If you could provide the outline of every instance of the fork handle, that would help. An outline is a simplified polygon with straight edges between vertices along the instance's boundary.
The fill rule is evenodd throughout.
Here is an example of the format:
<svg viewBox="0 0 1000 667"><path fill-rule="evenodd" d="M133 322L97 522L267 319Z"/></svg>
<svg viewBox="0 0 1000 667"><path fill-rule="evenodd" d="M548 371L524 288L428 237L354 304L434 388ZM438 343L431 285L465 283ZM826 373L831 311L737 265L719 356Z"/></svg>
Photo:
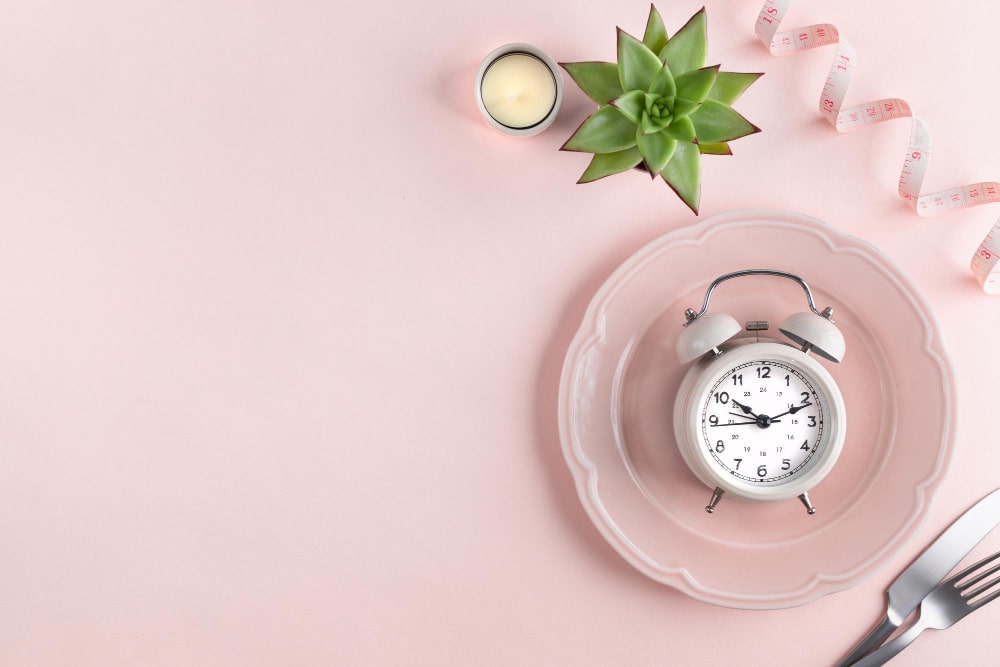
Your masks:
<svg viewBox="0 0 1000 667"><path fill-rule="evenodd" d="M877 667L883 665L897 655L911 643L922 633L926 626L921 623L919 619L916 623L903 633L879 649L858 661L851 667Z"/></svg>
<svg viewBox="0 0 1000 667"><path fill-rule="evenodd" d="M890 620L887 614L878 625L845 657L837 664L837 667L847 667L854 664L859 660L876 649L897 629L898 625Z"/></svg>

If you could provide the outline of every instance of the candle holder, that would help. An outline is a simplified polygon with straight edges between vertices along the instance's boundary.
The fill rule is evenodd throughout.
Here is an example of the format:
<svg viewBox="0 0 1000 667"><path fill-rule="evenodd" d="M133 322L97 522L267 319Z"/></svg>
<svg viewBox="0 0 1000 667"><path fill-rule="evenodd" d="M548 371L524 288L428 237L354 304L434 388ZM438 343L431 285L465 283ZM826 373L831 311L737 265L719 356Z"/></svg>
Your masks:
<svg viewBox="0 0 1000 667"><path fill-rule="evenodd" d="M544 131L555 119L563 102L563 80L556 62L543 51L531 45L522 43L510 43L495 49L486 56L479 67L475 81L475 97L477 105L487 123L502 133L515 136L529 136Z"/></svg>

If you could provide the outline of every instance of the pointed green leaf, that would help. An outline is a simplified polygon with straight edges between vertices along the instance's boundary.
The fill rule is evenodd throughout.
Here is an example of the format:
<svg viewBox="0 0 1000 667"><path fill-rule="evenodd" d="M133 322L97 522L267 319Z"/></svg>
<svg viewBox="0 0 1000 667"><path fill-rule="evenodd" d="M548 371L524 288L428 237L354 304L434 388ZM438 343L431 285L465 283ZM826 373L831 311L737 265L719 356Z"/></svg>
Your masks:
<svg viewBox="0 0 1000 667"><path fill-rule="evenodd" d="M701 8L668 42L659 53L659 59L669 65L675 77L692 70L704 67L707 54L707 20L705 8Z"/></svg>
<svg viewBox="0 0 1000 667"><path fill-rule="evenodd" d="M608 176L626 171L635 167L643 160L637 145L624 150L611 153L595 154L589 165L577 183L588 183Z"/></svg>
<svg viewBox="0 0 1000 667"><path fill-rule="evenodd" d="M700 103L706 98L716 80L720 65L706 67L691 71L676 77L676 96Z"/></svg>
<svg viewBox="0 0 1000 667"><path fill-rule="evenodd" d="M662 132L637 135L638 147L646 167L652 176L658 175L669 162L678 144L676 140Z"/></svg>
<svg viewBox="0 0 1000 667"><path fill-rule="evenodd" d="M665 127L669 125L672 119L669 115L663 118L652 118L649 114L644 112L642 116L640 125L642 133L647 134L655 133L660 131Z"/></svg>
<svg viewBox="0 0 1000 667"><path fill-rule="evenodd" d="M601 153L610 153L620 151L635 145L636 141L635 137L636 125L630 121L618 110L610 106L603 106L589 116L563 146L561 150Z"/></svg>
<svg viewBox="0 0 1000 667"><path fill-rule="evenodd" d="M616 63L599 62L577 62L575 63L561 63L562 66L585 94L600 105L606 104L623 93L618 73L618 67Z"/></svg>
<svg viewBox="0 0 1000 667"><path fill-rule="evenodd" d="M697 144L683 143L678 143L672 157L661 173L661 177L675 192L682 201L697 215L700 203L701 184L700 180L701 172L700 153Z"/></svg>
<svg viewBox="0 0 1000 667"><path fill-rule="evenodd" d="M730 156L733 154L730 145L727 143L723 142L721 143L702 143L698 144L699 151L703 154L708 155L725 155Z"/></svg>
<svg viewBox="0 0 1000 667"><path fill-rule="evenodd" d="M618 33L618 64L620 81L624 91L637 90L647 91L655 75L662 66L661 62L653 52L644 44L619 28Z"/></svg>
<svg viewBox="0 0 1000 667"><path fill-rule="evenodd" d="M654 53L659 53L664 47L668 40L668 36L664 24L660 15L655 6L651 4L650 10L643 38L643 43Z"/></svg>
<svg viewBox="0 0 1000 667"><path fill-rule="evenodd" d="M675 118L670 125L663 129L662 132L679 141L686 142L692 142L696 137L694 126L689 118Z"/></svg>
<svg viewBox="0 0 1000 667"><path fill-rule="evenodd" d="M745 136L759 131L759 129L730 107L715 100L706 100L690 117L694 125L699 142L710 143L725 142Z"/></svg>
<svg viewBox="0 0 1000 667"><path fill-rule="evenodd" d="M627 118L633 123L639 124L641 116L645 108L645 100L646 94L638 90L630 91L615 99L608 103L612 106L617 109Z"/></svg>
<svg viewBox="0 0 1000 667"><path fill-rule="evenodd" d="M712 87L707 96L708 99L715 99L725 104L732 105L748 87L761 77L764 73L747 73L725 72L720 71Z"/></svg>
<svg viewBox="0 0 1000 667"><path fill-rule="evenodd" d="M676 87L674 78L672 73L667 65L663 65L657 72L652 81L649 87L648 92L655 95L664 96L674 96L676 93Z"/></svg>
<svg viewBox="0 0 1000 667"><path fill-rule="evenodd" d="M699 108L700 104L691 100L678 97L674 100L673 115L676 118L683 118L688 116Z"/></svg>

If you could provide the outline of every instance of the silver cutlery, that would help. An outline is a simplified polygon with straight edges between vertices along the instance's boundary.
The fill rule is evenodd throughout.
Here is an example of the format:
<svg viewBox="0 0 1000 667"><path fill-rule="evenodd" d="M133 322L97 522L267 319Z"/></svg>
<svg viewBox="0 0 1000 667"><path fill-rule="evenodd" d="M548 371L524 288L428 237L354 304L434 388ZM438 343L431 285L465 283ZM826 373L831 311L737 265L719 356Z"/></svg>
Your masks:
<svg viewBox="0 0 1000 667"><path fill-rule="evenodd" d="M996 490L978 502L960 517L903 572L896 579L887 591L888 601L884 618L836 667L846 667L855 663L881 645L905 620L921 602L956 565L1000 522L1000 490Z"/></svg>
<svg viewBox="0 0 1000 667"><path fill-rule="evenodd" d="M886 663L902 651L926 629L946 629L971 613L1000 597L1000 590L994 589L1000 581L1000 552L996 552L943 582L926 596L920 604L919 617L911 627L890 642L855 663L853 667L875 667Z"/></svg>

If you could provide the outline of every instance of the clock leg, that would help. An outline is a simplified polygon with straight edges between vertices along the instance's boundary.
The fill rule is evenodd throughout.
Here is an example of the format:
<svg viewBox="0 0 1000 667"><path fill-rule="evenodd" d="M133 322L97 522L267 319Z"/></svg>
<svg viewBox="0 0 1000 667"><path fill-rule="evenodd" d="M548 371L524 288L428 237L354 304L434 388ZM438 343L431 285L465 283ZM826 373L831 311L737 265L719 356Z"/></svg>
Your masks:
<svg viewBox="0 0 1000 667"><path fill-rule="evenodd" d="M720 501L724 492L720 487L716 487L714 491L711 499L709 505L705 507L706 512L710 513L714 513L716 507Z"/></svg>
<svg viewBox="0 0 1000 667"><path fill-rule="evenodd" d="M807 493L802 493L798 497L806 508L809 515L816 514L816 509L811 503Z"/></svg>

